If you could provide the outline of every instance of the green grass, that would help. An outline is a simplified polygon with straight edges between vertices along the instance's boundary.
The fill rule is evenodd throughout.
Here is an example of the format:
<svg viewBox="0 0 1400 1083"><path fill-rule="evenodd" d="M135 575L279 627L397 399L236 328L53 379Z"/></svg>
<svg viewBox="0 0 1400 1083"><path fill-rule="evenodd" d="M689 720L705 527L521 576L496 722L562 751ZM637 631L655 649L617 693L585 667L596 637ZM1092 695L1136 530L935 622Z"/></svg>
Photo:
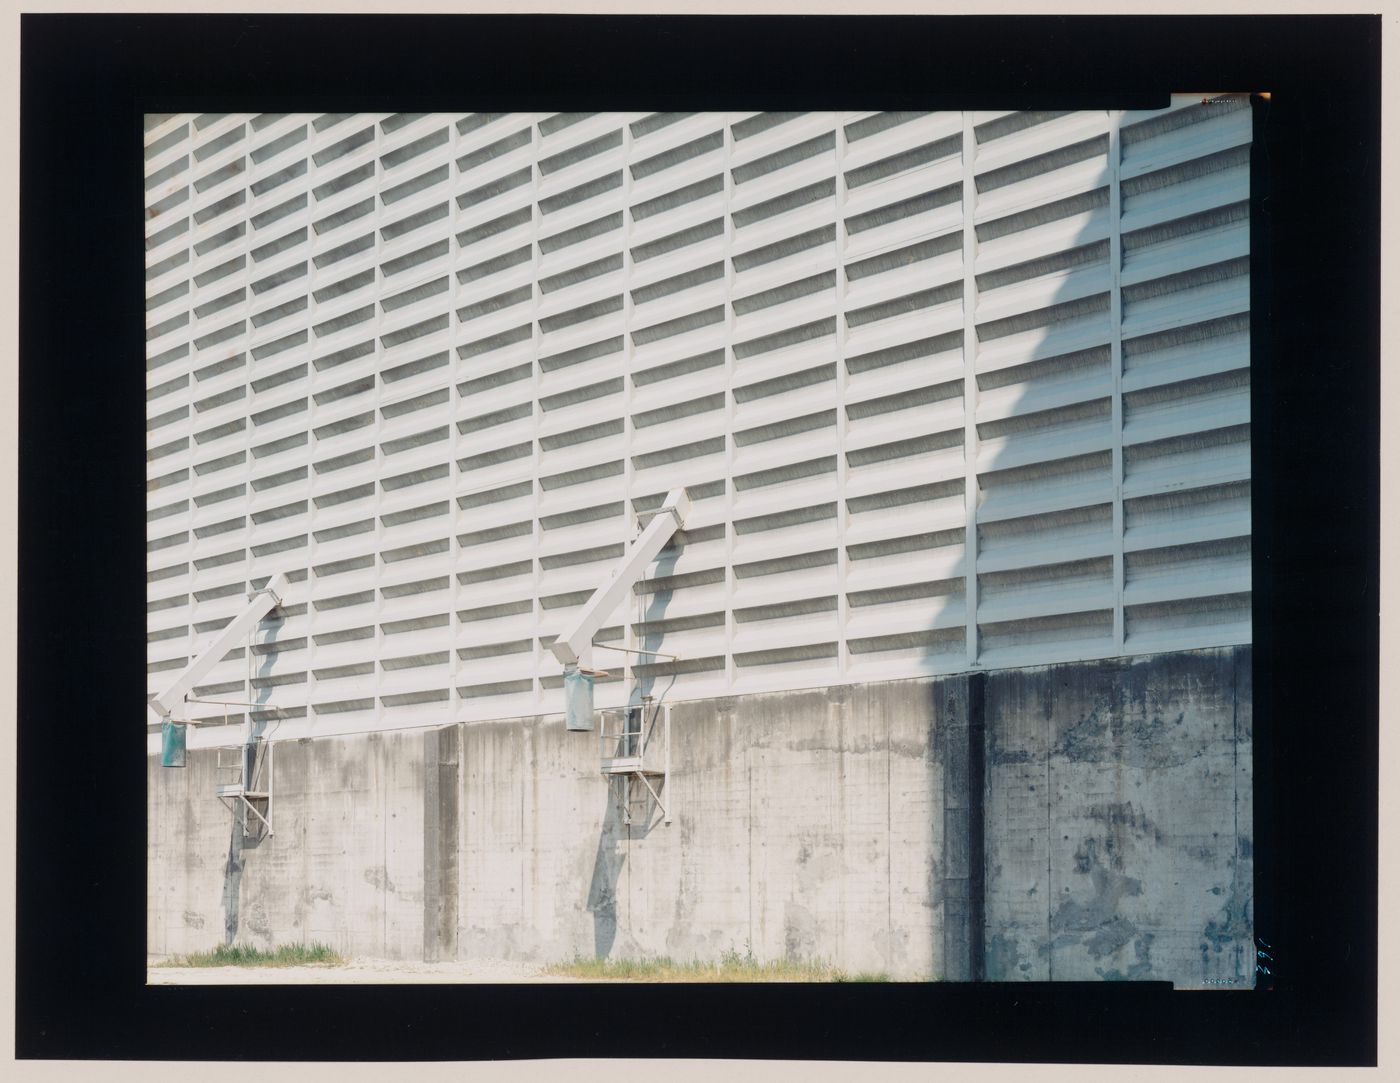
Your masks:
<svg viewBox="0 0 1400 1083"><path fill-rule="evenodd" d="M729 950L716 962L699 961L679 962L663 956L645 960L603 959L576 957L571 961L546 967L546 972L552 975L599 981L674 982L710 983L723 982L885 982L890 980L887 975L873 972L846 973L819 961L782 961L760 962L750 954L742 955Z"/></svg>
<svg viewBox="0 0 1400 1083"><path fill-rule="evenodd" d="M211 951L174 958L162 965L181 967L261 966L266 967L281 967L307 965L343 965L347 960L327 945L316 942L308 945L283 945L270 952L253 947L237 945L222 945Z"/></svg>

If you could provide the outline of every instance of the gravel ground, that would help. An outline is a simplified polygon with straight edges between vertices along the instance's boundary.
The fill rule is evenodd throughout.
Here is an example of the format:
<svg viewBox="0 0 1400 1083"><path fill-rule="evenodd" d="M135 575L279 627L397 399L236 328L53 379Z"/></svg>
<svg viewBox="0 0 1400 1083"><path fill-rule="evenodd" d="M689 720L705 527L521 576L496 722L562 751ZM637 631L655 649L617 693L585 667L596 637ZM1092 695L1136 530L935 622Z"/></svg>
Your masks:
<svg viewBox="0 0 1400 1083"><path fill-rule="evenodd" d="M538 965L506 961L431 963L387 961L360 961L341 966L237 967L201 967L193 968L150 965L147 971L147 985L232 985L241 984L274 985L465 983L569 983L580 979L546 975Z"/></svg>

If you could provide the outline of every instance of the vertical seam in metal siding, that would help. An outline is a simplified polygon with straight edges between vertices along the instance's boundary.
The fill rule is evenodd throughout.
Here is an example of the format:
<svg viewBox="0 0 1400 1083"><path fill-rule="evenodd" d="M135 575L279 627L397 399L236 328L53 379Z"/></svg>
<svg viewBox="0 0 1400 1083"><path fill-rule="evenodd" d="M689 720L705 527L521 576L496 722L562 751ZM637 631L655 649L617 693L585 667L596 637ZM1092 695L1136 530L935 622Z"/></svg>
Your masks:
<svg viewBox="0 0 1400 1083"><path fill-rule="evenodd" d="M633 460L634 425L632 419L635 363L635 346L632 335L634 325L633 272L631 249L633 219L631 206L633 137L630 126L622 115L617 116L623 142L621 203L622 225L621 247L622 275L623 398L621 407L623 424L623 494L624 544L629 544L637 534L633 502L639 494L635 490L635 466ZM644 619L644 599L630 590L624 602L624 630L623 645L628 648L638 647L632 613ZM621 659L624 706L632 699L634 659L642 656L623 652Z"/></svg>
<svg viewBox="0 0 1400 1083"><path fill-rule="evenodd" d="M1115 653L1122 655L1125 641L1124 583L1125 575L1123 485L1124 458L1123 445L1123 369L1121 280L1122 264L1121 209L1121 111L1111 111L1109 115L1109 148L1108 152L1110 213L1111 325L1112 410L1113 534L1113 577L1114 591L1113 632Z"/></svg>
<svg viewBox="0 0 1400 1083"><path fill-rule="evenodd" d="M734 263L735 222L732 211L734 184L732 173L734 113L723 114L723 163L725 248L724 257L726 282L724 355L725 359L724 393L725 397L725 552L724 563L725 585L724 598L726 641L724 646L725 668L724 690L732 694L737 677L733 646L736 628L734 612L735 583L734 556L736 537L734 509L737 495L734 479L734 462L736 451L734 433L737 405L734 389L736 362L734 347L736 317L732 303L737 272ZM752 921L750 917L750 932L752 936Z"/></svg>
<svg viewBox="0 0 1400 1083"><path fill-rule="evenodd" d="M384 491L380 481L384 474L385 456L382 444L385 421L381 407L384 401L383 381L379 374L383 353L383 308L378 294L374 299L374 352L377 368L375 373L373 394L376 474L373 493L376 543L374 566L377 574L382 565L385 528L383 520ZM376 656L374 663L373 688L373 711L376 729L382 729L385 711L382 700L383 671L379 661L384 657L385 637L383 627L385 604L382 590L376 582L374 605ZM378 288L382 272L384 239L383 235L384 213L383 200L379 198L380 158L382 131L377 121L374 126L374 146L373 173L375 184L372 197L375 229L374 262L375 283Z"/></svg>
<svg viewBox="0 0 1400 1083"><path fill-rule="evenodd" d="M835 148L835 192L836 300L837 335L836 350L836 446L837 580L838 679L845 683L850 665L847 632L849 605L847 590L849 562L846 544L848 515L846 504L849 466L846 453L849 425L846 408L849 375L846 364L849 329L846 317L848 281L845 264L846 231L845 211L848 192L844 169L847 146L842 113L833 115Z"/></svg>
<svg viewBox="0 0 1400 1083"><path fill-rule="evenodd" d="M461 374L456 345L465 339L460 316L462 285L457 273L461 253L456 238L465 208L458 201L453 190L462 188L462 176L456 164L463 139L452 115L444 115L448 125L447 166L449 183L446 195L449 202L448 246L449 304L448 320L450 331L447 342L448 436L448 497L449 531L447 541L447 568L449 593L448 686L449 711L460 716L462 696L458 689L462 683L464 667L458 649L462 640L462 622L458 614L463 607L463 586L455 573L461 566L459 535L466 516L457 499L462 489L459 461L463 436L458 422L464 414L463 397L458 389Z"/></svg>
<svg viewBox="0 0 1400 1083"><path fill-rule="evenodd" d="M540 359L542 336L540 313L542 294L540 275L543 253L540 243L543 224L543 212L540 206L541 171L539 166L542 137L536 113L530 124L532 155L531 164L531 234L532 264L531 359L532 415L531 447L533 505L532 510L532 536L534 549L530 556L532 567L532 609L534 624L531 634L533 668L531 697L535 711L541 710L543 702L542 673L552 655L541 645L539 631L544 611L540 596L544 574L539 554L543 533L540 505L543 499L540 471L543 453L539 435L543 419L541 397L543 374Z"/></svg>
<svg viewBox="0 0 1400 1083"><path fill-rule="evenodd" d="M977 611L978 607L977 554L978 443L976 419L978 387L976 368L978 349L976 318L977 285L976 280L977 237L974 222L976 203L975 165L976 141L972 113L966 110L962 115L962 204L961 208L963 271L963 364L965 515L964 560L965 653L968 667L978 666L979 650Z"/></svg>

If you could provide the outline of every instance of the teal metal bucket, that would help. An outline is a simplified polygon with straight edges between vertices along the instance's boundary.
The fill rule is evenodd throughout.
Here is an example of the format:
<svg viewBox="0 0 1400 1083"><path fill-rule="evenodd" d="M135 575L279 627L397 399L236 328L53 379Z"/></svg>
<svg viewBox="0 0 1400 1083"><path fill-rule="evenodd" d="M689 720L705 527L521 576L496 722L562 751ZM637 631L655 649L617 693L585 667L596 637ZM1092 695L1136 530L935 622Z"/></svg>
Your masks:
<svg viewBox="0 0 1400 1083"><path fill-rule="evenodd" d="M166 720L162 722L162 744L161 763L162 767L177 767L182 768L186 766L186 726Z"/></svg>
<svg viewBox="0 0 1400 1083"><path fill-rule="evenodd" d="M568 731L589 732L593 729L594 678L576 670L565 671L564 684L566 715L566 727Z"/></svg>

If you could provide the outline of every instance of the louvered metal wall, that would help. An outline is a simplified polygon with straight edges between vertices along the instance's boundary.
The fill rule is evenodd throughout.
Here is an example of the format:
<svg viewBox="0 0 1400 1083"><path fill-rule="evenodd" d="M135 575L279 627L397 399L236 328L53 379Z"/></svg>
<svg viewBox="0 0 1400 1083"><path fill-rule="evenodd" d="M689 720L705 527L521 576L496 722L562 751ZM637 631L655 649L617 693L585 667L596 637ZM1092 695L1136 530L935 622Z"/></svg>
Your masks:
<svg viewBox="0 0 1400 1083"><path fill-rule="evenodd" d="M242 699L246 678L282 737L561 712L560 669L546 648L670 487L689 486L693 517L601 641L672 654L635 668L671 700L1250 642L1248 104L1194 100L1155 113L158 116L147 119L149 692L157 692L274 571L294 580L285 618L221 663L201 694ZM599 685L599 705L622 702L623 681Z"/></svg>

